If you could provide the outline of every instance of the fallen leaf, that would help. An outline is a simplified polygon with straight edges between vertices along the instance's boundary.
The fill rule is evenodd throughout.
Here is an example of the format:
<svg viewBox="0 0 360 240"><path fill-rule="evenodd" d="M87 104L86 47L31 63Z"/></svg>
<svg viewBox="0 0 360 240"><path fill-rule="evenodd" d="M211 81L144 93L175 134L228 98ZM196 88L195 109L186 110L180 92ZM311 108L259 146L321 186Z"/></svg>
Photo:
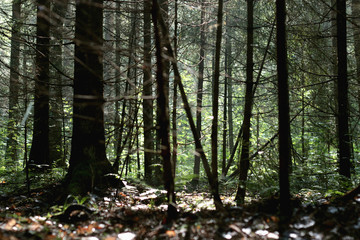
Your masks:
<svg viewBox="0 0 360 240"><path fill-rule="evenodd" d="M57 238L57 236L52 234L48 235L46 235L44 239L45 240L52 240Z"/></svg>
<svg viewBox="0 0 360 240"><path fill-rule="evenodd" d="M170 237L175 237L176 235L175 231L171 230L167 230L166 233L167 236Z"/></svg>
<svg viewBox="0 0 360 240"><path fill-rule="evenodd" d="M10 219L6 224L4 228L4 229L10 231L8 230L12 230L12 229L16 224L16 220L14 219Z"/></svg>
<svg viewBox="0 0 360 240"><path fill-rule="evenodd" d="M115 240L118 238L113 236L112 236L108 236L103 239L104 240Z"/></svg>

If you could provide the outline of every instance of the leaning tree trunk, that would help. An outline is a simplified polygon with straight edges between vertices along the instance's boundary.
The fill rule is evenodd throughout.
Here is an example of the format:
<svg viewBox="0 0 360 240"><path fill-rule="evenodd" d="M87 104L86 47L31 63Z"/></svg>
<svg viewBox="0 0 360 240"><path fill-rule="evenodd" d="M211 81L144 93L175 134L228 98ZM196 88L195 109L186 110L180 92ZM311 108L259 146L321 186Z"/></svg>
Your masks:
<svg viewBox="0 0 360 240"><path fill-rule="evenodd" d="M35 62L36 68L35 86L34 105L34 116L33 135L32 144L30 152L29 163L35 165L42 165L45 167L51 167L52 163L49 157L49 60L50 26L49 20L50 18L50 0L37 0L37 24L36 47L36 58Z"/></svg>

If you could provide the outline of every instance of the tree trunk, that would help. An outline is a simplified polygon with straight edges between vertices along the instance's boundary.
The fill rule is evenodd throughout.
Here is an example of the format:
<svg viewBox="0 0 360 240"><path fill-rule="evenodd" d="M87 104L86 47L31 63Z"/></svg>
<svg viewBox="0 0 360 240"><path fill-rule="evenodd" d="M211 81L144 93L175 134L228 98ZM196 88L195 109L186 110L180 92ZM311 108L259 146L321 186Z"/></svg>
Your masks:
<svg viewBox="0 0 360 240"><path fill-rule="evenodd" d="M230 154L233 151L234 147L234 141L233 114L233 89L232 70L232 66L233 62L232 55L232 46L230 37L229 35L226 41L226 45L225 54L227 59L226 68L227 80L228 94L228 105L227 109L228 113L228 142L229 150ZM225 175L224 172L223 175Z"/></svg>
<svg viewBox="0 0 360 240"><path fill-rule="evenodd" d="M153 162L154 143L153 130L153 107L152 90L153 82L151 72L151 0L144 0L144 20L143 24L144 37L143 74L143 111L144 133L144 176L147 183L151 183L152 177L152 170L151 166Z"/></svg>
<svg viewBox="0 0 360 240"><path fill-rule="evenodd" d="M120 135L121 137L120 124L120 102L119 98L120 98L121 68L121 56L120 52L121 42L121 21L120 16L121 18L120 7L120 2L117 1L116 4L115 25L115 48L116 46L115 55L115 62L116 66L115 77L115 99L116 97L115 106L114 127L116 141L114 141L115 156L115 160L119 154L118 149L119 151L119 144L121 140ZM118 170L114 168L115 171Z"/></svg>
<svg viewBox="0 0 360 240"><path fill-rule="evenodd" d="M223 0L219 0L218 3L217 26L216 38L215 61L214 77L212 97L212 103L213 115L211 131L211 153L212 161L211 159L212 176L214 179L215 185L218 184L218 123L219 89L220 67L220 63L221 43L222 37L223 15ZM217 185L214 187L217 188L219 187Z"/></svg>
<svg viewBox="0 0 360 240"><path fill-rule="evenodd" d="M102 49L103 43L102 37L103 33L103 0L92 0L85 2L78 2L76 5L75 40L75 60L74 83L73 124L72 148L71 150L70 165L67 178L68 180L68 191L73 194L83 194L91 190L95 185L103 183L103 175L113 172L109 161L107 160L105 151L104 118L103 106L104 102L103 93L103 62L102 64L103 53Z"/></svg>
<svg viewBox="0 0 360 240"><path fill-rule="evenodd" d="M30 152L29 163L35 165L42 165L47 168L52 166L49 156L49 57L50 25L49 21L50 17L50 0L37 0L37 20L36 55L36 70L35 85L34 108L34 116L33 135L32 144Z"/></svg>
<svg viewBox="0 0 360 240"><path fill-rule="evenodd" d="M205 43L206 45L205 38L205 2L206 1L202 0L201 5L201 10L200 8L201 13L200 28L200 59L198 71L199 71L198 76L197 98L196 115L196 127L198 136L201 137L202 114L203 88L204 71L205 57ZM194 167L194 173L195 177L193 178L193 182L194 186L197 186L199 181L200 169L200 158L199 154L195 154Z"/></svg>
<svg viewBox="0 0 360 240"><path fill-rule="evenodd" d="M160 185L162 181L161 177L163 174L161 167L161 165L162 161L160 156L159 153L161 153L161 149L160 122L162 121L160 118L160 113L159 98L157 98L156 104L157 102L156 123L156 150L157 154L155 158L155 165L153 166L154 170L153 183L155 186ZM159 0L159 7L161 10L166 26L168 27L168 17L169 5L168 7L169 2L166 0ZM169 76L170 65L169 61L164 61L163 68L163 74L167 75L168 78ZM166 82L167 86L164 87L170 88L169 87L169 82ZM157 92L157 93L159 97L159 92Z"/></svg>
<svg viewBox="0 0 360 240"><path fill-rule="evenodd" d="M253 59L253 44L254 40L253 33L253 20L254 4L253 0L247 0L247 19L248 23L247 28L247 52L246 75L246 84L245 99L244 116L243 125L242 144L242 148L240 160L240 169L239 184L237 192L235 199L238 205L243 204L244 202L246 190L246 184L250 162L249 156L250 142L250 133L251 121L253 98L253 70L254 66Z"/></svg>
<svg viewBox="0 0 360 240"><path fill-rule="evenodd" d="M338 62L337 60L338 70L337 86L338 94L338 130L339 152L339 173L343 176L349 178L351 177L351 146L349 128L349 115L348 90L347 67L347 46L346 39L347 41L346 18L346 0L337 0L336 3L337 12L336 10L337 28L337 48Z"/></svg>
<svg viewBox="0 0 360 240"><path fill-rule="evenodd" d="M11 160L14 165L18 159L18 145L17 141L18 135L18 131L17 126L19 119L18 99L19 95L19 76L20 54L20 31L21 25L20 21L21 13L21 0L13 0L12 7L12 18L13 24L12 28L11 45L10 70L10 76L9 99L9 110L7 130L7 138L6 153L5 157L7 161Z"/></svg>
<svg viewBox="0 0 360 240"><path fill-rule="evenodd" d="M223 131L222 162L221 173L223 177L225 172L226 166L227 157L228 127L227 129L228 121L227 123L228 113L228 109L227 111L228 105L228 92L229 88L228 85L229 79L228 75L230 55L229 49L230 39L230 26L229 28L230 23L229 14L227 14L226 17L226 32L225 53L225 65L224 70L225 68L224 89L224 96L223 117Z"/></svg>
<svg viewBox="0 0 360 240"><path fill-rule="evenodd" d="M359 85L360 83L360 0L352 0L351 4L352 12L352 19L354 23L353 27L354 43L355 58L356 64L356 81ZM360 89L359 89L357 94L358 106L358 112L360 112Z"/></svg>
<svg viewBox="0 0 360 240"><path fill-rule="evenodd" d="M280 196L280 215L286 219L290 214L290 195L289 172L289 168L291 159L290 128L290 124L289 115L290 111L289 104L289 91L288 82L287 59L286 30L286 5L285 0L276 0L276 37L277 65L278 87L279 129L279 156L280 164L279 174Z"/></svg>
<svg viewBox="0 0 360 240"><path fill-rule="evenodd" d="M174 164L171 157L170 138L170 128L169 105L169 77L168 72L169 60L169 56L163 56L168 54L163 52L164 42L163 44L164 39L170 39L166 32L160 30L158 21L160 13L159 14L160 9L158 5L157 0L153 0L153 6L152 15L154 27L155 39L156 53L157 67L156 78L158 93L159 120L159 129L161 155L163 163L163 176L164 186L167 191L168 203L168 220L173 220L176 216L177 211L175 205L174 172Z"/></svg>
<svg viewBox="0 0 360 240"><path fill-rule="evenodd" d="M174 165L173 169L174 171L173 175L175 176L176 174L177 154L177 144L178 146L177 137L177 102L178 98L177 87L177 83L174 78L173 97L173 101L172 122L172 161ZM174 49L175 57L177 58L178 38L177 39L178 31L178 0L175 0L175 4L174 9L175 13L174 26Z"/></svg>

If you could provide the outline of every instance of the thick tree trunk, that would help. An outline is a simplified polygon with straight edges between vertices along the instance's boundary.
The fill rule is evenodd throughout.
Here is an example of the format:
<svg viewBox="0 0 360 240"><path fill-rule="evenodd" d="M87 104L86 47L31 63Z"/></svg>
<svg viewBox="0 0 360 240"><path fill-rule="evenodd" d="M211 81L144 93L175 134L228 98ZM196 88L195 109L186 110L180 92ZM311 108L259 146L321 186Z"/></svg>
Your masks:
<svg viewBox="0 0 360 240"><path fill-rule="evenodd" d="M21 0L13 0L12 7L12 18L13 24L12 28L11 45L10 70L10 76L9 99L9 110L7 130L7 136L6 155L5 157L8 162L10 159L13 165L18 159L18 142L17 144L18 132L17 126L19 119L18 99L19 95L19 76L20 54L20 31L21 25L20 21L21 13Z"/></svg>
<svg viewBox="0 0 360 240"><path fill-rule="evenodd" d="M347 62L347 49L346 10L346 0L337 0L336 3L337 12L336 16L337 22L337 48L338 62L337 60L338 70L337 86L338 94L338 130L339 152L339 173L343 176L349 178L351 177L351 146L349 128L349 114L348 91Z"/></svg>
<svg viewBox="0 0 360 240"><path fill-rule="evenodd" d="M354 23L353 26L354 46L355 55L356 67L356 81L359 85L360 83L360 0L352 0L351 4L352 14L352 19ZM360 112L360 89L359 89L357 94L358 106L358 112Z"/></svg>
<svg viewBox="0 0 360 240"><path fill-rule="evenodd" d="M279 154L280 164L279 174L280 196L280 215L286 219L290 214L290 195L289 172L289 168L291 160L290 128L290 120L289 113L290 115L289 100L288 73L287 68L287 55L286 32L286 5L285 0L276 0L276 33L277 65L278 87L279 129Z"/></svg>
<svg viewBox="0 0 360 240"><path fill-rule="evenodd" d="M75 194L82 194L92 190L95 185L103 183L103 176L108 173L113 172L110 163L107 159L105 151L104 120L103 103L104 105L103 90L103 67L102 60L103 52L102 48L103 42L102 38L103 32L103 0L92 0L85 2L78 2L76 6L75 43L75 61L74 84L73 123L72 147L68 175L68 192Z"/></svg>
<svg viewBox="0 0 360 240"><path fill-rule="evenodd" d="M35 85L34 108L34 114L33 137L29 160L30 164L39 165L46 165L46 167L51 167L52 163L49 157L49 56L50 34L50 25L49 21L50 17L50 0L37 0L37 20L36 55L36 70Z"/></svg>
<svg viewBox="0 0 360 240"><path fill-rule="evenodd" d="M162 121L160 118L160 103L158 97L156 103L157 104L156 121L156 150L157 154L155 157L155 165L152 167L154 168L153 183L155 186L160 185L162 181L161 177L163 174L163 170L162 172L161 165L162 161L160 156L159 153L161 153L161 149L160 122ZM168 20L169 2L166 0L159 0L159 7L160 9L166 25L168 28ZM163 74L169 77L170 67L170 62L168 61L164 61L163 68ZM167 82L165 87L169 89L169 82ZM159 93L157 88L157 94L159 97Z"/></svg>

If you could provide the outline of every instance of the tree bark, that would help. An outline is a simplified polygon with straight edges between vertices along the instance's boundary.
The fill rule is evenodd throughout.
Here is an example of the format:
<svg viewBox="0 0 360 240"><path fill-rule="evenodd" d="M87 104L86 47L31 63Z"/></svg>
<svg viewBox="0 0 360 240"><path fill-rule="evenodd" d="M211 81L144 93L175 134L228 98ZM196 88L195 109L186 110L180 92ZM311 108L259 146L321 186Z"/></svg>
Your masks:
<svg viewBox="0 0 360 240"><path fill-rule="evenodd" d="M71 149L70 165L67 176L68 182L68 191L73 194L83 194L91 190L96 185L104 183L102 178L105 174L113 172L111 165L106 156L105 149L104 122L104 117L103 106L104 102L103 93L103 65L102 61L103 55L103 41L102 37L103 33L103 0L90 0L85 2L81 1L76 3L75 44L75 61L74 84L73 123L72 150Z"/></svg>
<svg viewBox="0 0 360 240"><path fill-rule="evenodd" d="M33 135L32 144L30 152L29 163L33 165L43 165L43 169L51 167L52 163L49 157L49 56L50 34L50 25L49 21L50 17L50 0L37 0L37 24L36 47L36 69L35 84L34 107L34 116Z"/></svg>
<svg viewBox="0 0 360 240"><path fill-rule="evenodd" d="M286 0L276 0L276 35L277 43L276 41L277 63L278 89L279 127L279 161L280 159L279 167L280 203L280 215L286 219L290 214L290 195L289 172L289 168L291 160L290 127L289 113L290 115L289 100L288 73L287 68L287 55L286 32Z"/></svg>
<svg viewBox="0 0 360 240"><path fill-rule="evenodd" d="M178 143L177 138L177 112L178 90L177 83L174 79L173 85L174 83L173 90L173 100L172 121L172 161L174 165L173 170L174 171L173 175L175 176L176 174L177 154L177 147ZM175 58L177 58L178 44L178 0L175 0L175 4L174 9L175 13L174 20L174 50Z"/></svg>
<svg viewBox="0 0 360 240"><path fill-rule="evenodd" d="M117 67L115 73L115 98L116 96L115 107L114 125L115 133L115 139L118 141L114 141L115 157L116 160L120 154L119 152L120 148L121 139L122 133L120 123L120 102L119 97L120 99L121 71L121 56L120 52L121 42L121 21L120 16L121 18L120 7L120 3L118 0L116 3L115 26L115 45L116 49L115 54L115 63ZM119 170L114 167L115 171Z"/></svg>
<svg viewBox="0 0 360 240"><path fill-rule="evenodd" d="M5 157L8 162L10 159L13 164L18 160L18 144L17 140L18 136L18 131L17 126L19 119L18 99L19 95L19 76L20 54L20 31L21 25L20 21L21 15L21 0L13 0L12 7L12 19L13 23L12 28L11 45L10 68L10 76L9 99L9 110L7 130L7 138L6 153Z"/></svg>
<svg viewBox="0 0 360 240"><path fill-rule="evenodd" d="M201 10L200 31L200 60L198 68L198 80L197 95L196 118L196 125L197 133L199 137L201 136L202 114L203 91L204 68L205 60L205 46L206 42L205 35L205 2L206 1L202 0L201 5L200 12ZM195 176L193 179L193 182L194 186L197 186L199 181L200 169L200 158L199 154L195 154L194 166L194 170L193 172Z"/></svg>
<svg viewBox="0 0 360 240"><path fill-rule="evenodd" d="M153 4L152 15L154 27L156 54L157 66L156 79L158 92L158 96L159 130L161 155L163 163L163 176L164 186L167 191L168 205L168 220L172 221L175 217L176 219L177 211L175 204L176 198L175 200L174 169L174 164L171 157L170 136L170 127L169 104L169 77L168 72L169 60L169 56L163 56L168 55L167 52L163 52L165 44L163 43L164 39L169 39L168 32L166 31L160 31L159 24L159 14L160 8L156 0L153 0Z"/></svg>
<svg viewBox="0 0 360 240"><path fill-rule="evenodd" d="M221 44L222 38L223 16L223 0L219 0L218 3L217 26L216 38L215 61L214 77L212 97L212 103L213 115L211 131L211 160L212 176L214 179L214 183L218 185L218 121L219 99L219 89L220 67L220 62ZM219 188L216 185L215 188Z"/></svg>
<svg viewBox="0 0 360 240"><path fill-rule="evenodd" d="M155 163L153 167L154 168L153 183L155 186L160 185L162 181L161 176L163 175L163 171L161 168L162 161L160 156L159 153L161 153L161 149L160 122L161 122L159 109L160 109L159 103L159 99L157 97L156 105L157 103L156 122L156 143L155 145L157 154L155 157ZM159 7L160 9L166 25L168 27L168 23L169 15L168 17L169 6L169 2L166 0L159 0ZM167 77L169 77L170 67L170 62L168 61L164 61L163 68L163 74L167 75ZM169 88L169 82L167 82L167 86L164 87ZM159 33L163 36L165 34ZM158 97L159 96L159 92L157 92ZM161 32L161 29L159 29L160 31ZM168 89L167 92L169 92Z"/></svg>
<svg viewBox="0 0 360 240"><path fill-rule="evenodd" d="M231 52L232 54L232 45L230 35L229 37L230 31L226 40L226 46L225 53L227 60L226 67L227 80L228 94L228 103L227 101L228 107L227 106L228 116L228 143L229 151L231 154L234 148L234 140L233 113L233 85L232 74L233 58ZM223 171L223 175L225 175L224 173Z"/></svg>
<svg viewBox="0 0 360 240"><path fill-rule="evenodd" d="M359 85L360 83L360 0L352 0L351 4L352 14L352 19L354 23L353 27L354 43L355 58L356 64L356 81ZM357 94L358 106L358 112L360 112L360 91L359 89Z"/></svg>
<svg viewBox="0 0 360 240"><path fill-rule="evenodd" d="M339 152L339 174L347 178L351 178L351 145L349 129L349 114L348 91L347 62L347 49L346 10L346 0L337 0L336 3L337 12L336 17L337 21L337 53L338 59L337 63L338 69L337 85L338 95L338 130Z"/></svg>
<svg viewBox="0 0 360 240"><path fill-rule="evenodd" d="M152 90L153 82L151 72L151 0L144 0L144 18L143 23L144 39L143 72L143 111L144 133L144 171L145 179L147 183L151 183L152 177L152 170L151 166L153 162L154 143L153 130L153 107Z"/></svg>
<svg viewBox="0 0 360 240"><path fill-rule="evenodd" d="M242 147L240 161L240 169L239 184L237 192L235 199L238 205L243 204L244 202L246 190L246 184L250 162L249 156L250 144L250 133L251 121L253 98L253 70L254 66L253 59L253 44L254 40L253 21L254 4L253 0L247 0L247 22L248 20L247 29L247 52L246 75L246 82L245 101L243 126L242 143Z"/></svg>

